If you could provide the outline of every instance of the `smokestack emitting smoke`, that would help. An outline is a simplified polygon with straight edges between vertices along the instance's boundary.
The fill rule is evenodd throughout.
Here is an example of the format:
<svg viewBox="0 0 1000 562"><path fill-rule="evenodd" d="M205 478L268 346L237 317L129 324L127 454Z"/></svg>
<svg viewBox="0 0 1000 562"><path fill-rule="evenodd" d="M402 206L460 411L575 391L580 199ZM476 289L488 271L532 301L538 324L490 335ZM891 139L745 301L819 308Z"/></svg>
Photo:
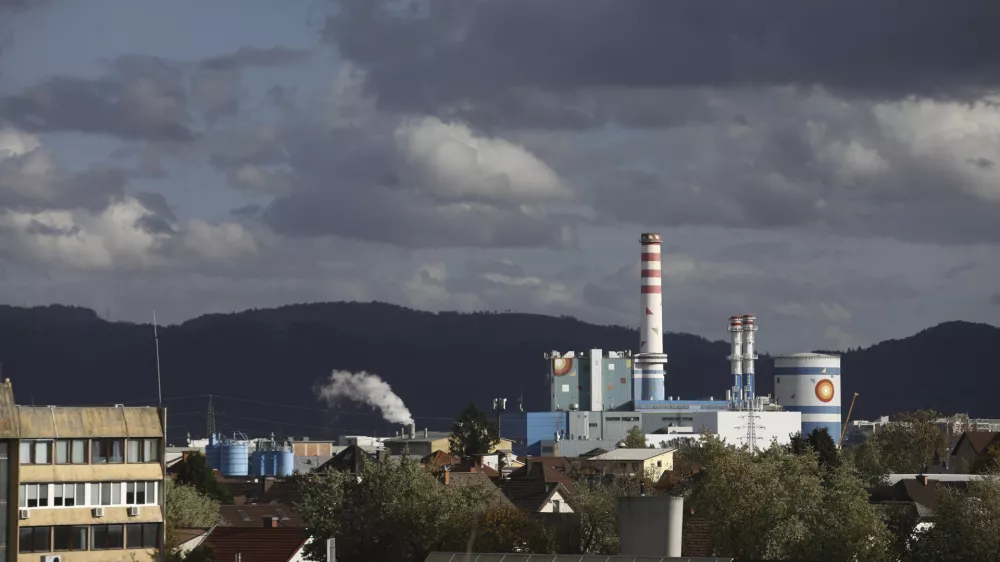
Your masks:
<svg viewBox="0 0 1000 562"><path fill-rule="evenodd" d="M386 421L401 424L408 426L414 423L410 412L400 397L393 392L389 384L382 380L379 376L365 372L352 373L345 371L333 371L327 382L318 389L319 397L329 404L334 404L341 399L345 399L369 405L379 410Z"/></svg>
<svg viewBox="0 0 1000 562"><path fill-rule="evenodd" d="M635 359L634 378L640 390L638 398L642 400L664 400L665 372L664 366L667 362L667 355L663 353L662 306L660 235L655 233L642 233L641 238L642 249L641 258L641 283L640 288L642 313L640 327L640 345L639 352Z"/></svg>

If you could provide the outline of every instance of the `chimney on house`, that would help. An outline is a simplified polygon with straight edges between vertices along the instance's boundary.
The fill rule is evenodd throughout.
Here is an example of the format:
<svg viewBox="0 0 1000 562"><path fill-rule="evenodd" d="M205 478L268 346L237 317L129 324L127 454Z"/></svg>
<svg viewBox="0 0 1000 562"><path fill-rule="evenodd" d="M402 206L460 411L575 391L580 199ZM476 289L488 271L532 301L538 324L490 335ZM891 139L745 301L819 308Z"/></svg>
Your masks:
<svg viewBox="0 0 1000 562"><path fill-rule="evenodd" d="M928 476L925 474L918 474L916 478L923 486L927 486L928 484Z"/></svg>
<svg viewBox="0 0 1000 562"><path fill-rule="evenodd" d="M262 518L263 522L263 528L278 528L278 518L274 516L266 516Z"/></svg>
<svg viewBox="0 0 1000 562"><path fill-rule="evenodd" d="M443 481L444 485L450 485L450 470L446 469L445 470L443 474Z"/></svg>
<svg viewBox="0 0 1000 562"><path fill-rule="evenodd" d="M262 486L262 493L266 493L270 490L273 485L275 481L275 477L265 477L261 480Z"/></svg>
<svg viewBox="0 0 1000 562"><path fill-rule="evenodd" d="M526 473L530 476L533 465L533 459L531 455L527 455L529 456L526 456Z"/></svg>

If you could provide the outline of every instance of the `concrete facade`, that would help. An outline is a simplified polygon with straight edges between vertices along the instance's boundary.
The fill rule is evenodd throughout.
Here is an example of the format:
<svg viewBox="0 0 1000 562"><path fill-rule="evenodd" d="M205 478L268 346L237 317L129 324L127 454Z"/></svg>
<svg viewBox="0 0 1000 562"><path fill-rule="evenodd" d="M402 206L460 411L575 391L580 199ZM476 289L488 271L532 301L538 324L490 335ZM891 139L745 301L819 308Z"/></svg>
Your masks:
<svg viewBox="0 0 1000 562"><path fill-rule="evenodd" d="M550 385L550 411L595 411L627 409L632 401L633 367L630 351L604 351L600 349L592 349L585 352L550 353L545 356L548 361Z"/></svg>
<svg viewBox="0 0 1000 562"><path fill-rule="evenodd" d="M692 426L695 434L706 432L714 434L727 443L738 446L746 444L750 419L752 414L757 441L756 446L762 449L768 448L773 441L781 445L790 444L792 435L801 432L801 413L781 411L723 411L711 412L707 411L694 413Z"/></svg>
<svg viewBox="0 0 1000 562"><path fill-rule="evenodd" d="M4 434L9 482L5 483L12 499L6 507L8 526L1 540L6 548L3 561L36 562L51 554L59 554L84 562L114 559L154 560L156 551L163 543L163 495L165 472L163 429L166 411L150 407L109 407L75 408L13 406L13 391L8 380L0 385L0 416L9 418L0 424L0 431L9 430Z"/></svg>

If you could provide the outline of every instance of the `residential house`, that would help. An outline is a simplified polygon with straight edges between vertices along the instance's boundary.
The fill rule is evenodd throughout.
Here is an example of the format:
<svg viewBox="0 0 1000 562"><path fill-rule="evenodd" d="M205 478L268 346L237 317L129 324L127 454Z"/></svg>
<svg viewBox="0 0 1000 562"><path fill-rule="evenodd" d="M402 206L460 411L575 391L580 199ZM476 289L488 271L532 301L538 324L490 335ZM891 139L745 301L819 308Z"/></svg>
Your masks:
<svg viewBox="0 0 1000 562"><path fill-rule="evenodd" d="M299 482L292 480L280 480L273 477L261 477L259 478L235 479L226 479L220 478L220 482L229 490L233 497L233 504L238 505L274 504L293 505L302 502L302 497Z"/></svg>
<svg viewBox="0 0 1000 562"><path fill-rule="evenodd" d="M5 547L7 560L37 561L48 555L72 552L71 559L87 561L114 559L155 560L155 551L163 544L163 494L165 473L163 431L166 412L153 407L54 407L15 406L11 383L7 380L0 384L0 439L0 458L8 464L0 473L0 489L17 490L16 506L3 502L9 512L3 514L10 525L0 528L0 546Z"/></svg>
<svg viewBox="0 0 1000 562"><path fill-rule="evenodd" d="M985 463L990 446L1000 441L1000 432L982 431L967 431L961 434L951 451L949 463L954 471L960 473L969 473L975 470Z"/></svg>
<svg viewBox="0 0 1000 562"><path fill-rule="evenodd" d="M411 455L417 455L422 458L436 451L451 453L449 439L451 434L447 432L431 431L425 428L422 432L411 431L409 434L383 440L383 446L394 456L402 455L406 451Z"/></svg>
<svg viewBox="0 0 1000 562"><path fill-rule="evenodd" d="M335 470L348 471L354 473L360 471L362 463L366 460L371 461L376 460L377 454L369 451L357 445L349 445L342 450L325 463L318 468L318 470Z"/></svg>
<svg viewBox="0 0 1000 562"><path fill-rule="evenodd" d="M313 541L302 528L280 527L270 522L266 521L254 527L237 527L215 526L207 530L197 529L178 529L177 534L184 540L175 550L183 555L204 543L211 546L215 554L215 559L220 561L261 562L307 562L304 556L304 548Z"/></svg>
<svg viewBox="0 0 1000 562"><path fill-rule="evenodd" d="M532 457L528 456L523 467L512 470L509 475L509 480L528 480L539 481L549 484L559 483L571 493L574 486L574 481L570 474L573 468L571 461L563 457Z"/></svg>
<svg viewBox="0 0 1000 562"><path fill-rule="evenodd" d="M940 492L945 489L959 490L963 491L968 490L969 485L973 478L940 478L934 478L928 475L919 474L900 479L885 486L881 486L869 489L870 503L885 506L897 505L910 510L915 514L917 522L914 532L924 529L933 524L935 503Z"/></svg>
<svg viewBox="0 0 1000 562"><path fill-rule="evenodd" d="M540 513L574 513L567 501L568 491L561 483L550 483L539 480L529 479L522 479L518 480L511 479L497 481L496 485L507 499L517 507L529 512Z"/></svg>
<svg viewBox="0 0 1000 562"><path fill-rule="evenodd" d="M672 470L674 453L677 449L620 448L619 448L590 458L587 462L608 472L619 472L628 474L645 475L655 482L659 480L665 471Z"/></svg>
<svg viewBox="0 0 1000 562"><path fill-rule="evenodd" d="M458 487L469 486L479 486L491 496L493 496L495 503L501 505L513 505L511 502L494 483L489 476L481 472L461 472L443 471L439 477L442 484L446 486L454 486Z"/></svg>
<svg viewBox="0 0 1000 562"><path fill-rule="evenodd" d="M269 525L272 520L276 520L279 527L290 527L297 528L306 527L305 523L294 508L281 504L258 504L254 505L226 505L220 506L220 513L227 522L227 526L236 527L262 527L262 522Z"/></svg>

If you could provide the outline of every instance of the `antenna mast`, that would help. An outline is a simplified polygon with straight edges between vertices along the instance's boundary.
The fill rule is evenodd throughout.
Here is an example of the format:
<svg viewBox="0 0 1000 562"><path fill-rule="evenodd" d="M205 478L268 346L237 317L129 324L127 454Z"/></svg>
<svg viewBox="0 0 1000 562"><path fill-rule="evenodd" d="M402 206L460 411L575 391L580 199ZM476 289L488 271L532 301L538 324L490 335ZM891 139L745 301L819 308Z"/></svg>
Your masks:
<svg viewBox="0 0 1000 562"><path fill-rule="evenodd" d="M156 355L157 387L158 385L158 407L162 409L162 391L161 380L160 361L158 339L157 323L156 318L155 309L153 312L153 319L154 339Z"/></svg>

